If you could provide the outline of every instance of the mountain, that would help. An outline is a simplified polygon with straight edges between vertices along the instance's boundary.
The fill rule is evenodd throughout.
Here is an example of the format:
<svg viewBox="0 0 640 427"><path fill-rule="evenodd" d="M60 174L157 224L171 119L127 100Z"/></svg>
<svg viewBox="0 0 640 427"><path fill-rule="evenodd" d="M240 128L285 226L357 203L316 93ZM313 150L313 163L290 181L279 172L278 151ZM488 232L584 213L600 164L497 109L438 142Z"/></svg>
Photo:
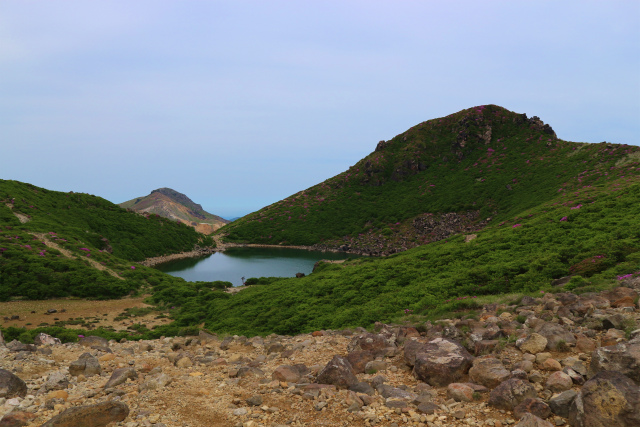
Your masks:
<svg viewBox="0 0 640 427"><path fill-rule="evenodd" d="M638 170L628 168L640 159L640 147L607 143L592 144L569 142L558 138L552 128L538 118L516 113L494 105L469 108L448 116L423 122L387 141L381 141L373 152L341 174L233 222L221 230L227 241L269 244L308 245L338 248L364 254L384 255L445 239L457 233L472 233L489 225L510 219L524 211L563 196L570 202L574 192L605 185L623 175L636 180Z"/></svg>
<svg viewBox="0 0 640 427"><path fill-rule="evenodd" d="M204 211L201 205L197 204L185 195L169 188L161 188L152 191L148 196L136 198L126 202L120 203L119 206L141 213L150 213L159 215L163 217L178 221L193 227L199 232L206 234L212 233L229 222L222 218Z"/></svg>
<svg viewBox="0 0 640 427"><path fill-rule="evenodd" d="M93 195L70 192L66 193L53 191L16 181L0 180L0 300L4 301L13 298L41 299L72 296L101 299L122 297L145 288L150 289L166 286L175 289L176 283L184 281L134 263L148 258L193 250L197 247L215 245L210 237L204 236L188 226L154 215L143 216L126 210L104 199Z"/></svg>

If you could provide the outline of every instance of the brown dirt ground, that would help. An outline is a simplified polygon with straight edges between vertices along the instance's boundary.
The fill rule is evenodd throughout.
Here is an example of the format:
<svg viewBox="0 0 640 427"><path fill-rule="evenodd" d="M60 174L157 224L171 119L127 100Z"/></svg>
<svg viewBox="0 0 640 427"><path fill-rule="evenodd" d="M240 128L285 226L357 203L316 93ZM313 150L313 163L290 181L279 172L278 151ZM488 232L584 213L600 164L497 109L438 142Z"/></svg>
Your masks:
<svg viewBox="0 0 640 427"><path fill-rule="evenodd" d="M150 306L144 303L145 297L101 301L77 299L55 299L49 300L0 302L0 324L4 327L26 327L30 329L36 328L42 323L53 325L58 320L63 321L80 318L84 319L89 322L99 320L94 326L112 327L118 330L122 330L135 323L141 323L150 328L156 325L170 323L169 319L155 319L159 312L152 312L144 316L128 318L124 320L117 321L113 319L127 308L141 308ZM65 325L69 328L82 328L82 325ZM45 314L49 309L57 309L57 313ZM13 316L19 316L19 320L5 320Z"/></svg>

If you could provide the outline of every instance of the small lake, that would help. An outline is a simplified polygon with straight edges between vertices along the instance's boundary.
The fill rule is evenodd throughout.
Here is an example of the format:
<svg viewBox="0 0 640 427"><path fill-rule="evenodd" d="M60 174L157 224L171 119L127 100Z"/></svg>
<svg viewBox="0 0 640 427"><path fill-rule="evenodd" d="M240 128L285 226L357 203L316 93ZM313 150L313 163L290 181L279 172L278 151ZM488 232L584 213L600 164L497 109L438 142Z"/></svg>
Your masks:
<svg viewBox="0 0 640 427"><path fill-rule="evenodd" d="M188 281L212 281L219 280L231 282L235 286L242 286L241 278L260 277L293 277L299 272L307 275L311 273L316 262L322 259L337 260L358 257L352 254L327 252L282 248L230 248L223 252L219 252L203 257L181 259L158 265L155 268L168 274L183 278Z"/></svg>

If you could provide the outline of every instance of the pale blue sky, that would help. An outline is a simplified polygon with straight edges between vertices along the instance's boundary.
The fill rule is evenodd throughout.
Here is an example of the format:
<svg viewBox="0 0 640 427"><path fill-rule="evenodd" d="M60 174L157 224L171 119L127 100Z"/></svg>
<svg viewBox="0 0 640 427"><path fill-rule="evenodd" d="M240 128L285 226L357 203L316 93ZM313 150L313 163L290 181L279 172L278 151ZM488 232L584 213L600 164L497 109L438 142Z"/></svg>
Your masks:
<svg viewBox="0 0 640 427"><path fill-rule="evenodd" d="M516 112L539 116L565 140L592 142L606 141L640 145L640 2L636 1L284 1L85 1L0 1L0 178L20 180L55 190L87 192L117 202L148 194L153 189L167 186L184 193L210 212L230 218L248 213L340 173L372 151L379 140L389 139L419 122L482 104L497 104Z"/></svg>

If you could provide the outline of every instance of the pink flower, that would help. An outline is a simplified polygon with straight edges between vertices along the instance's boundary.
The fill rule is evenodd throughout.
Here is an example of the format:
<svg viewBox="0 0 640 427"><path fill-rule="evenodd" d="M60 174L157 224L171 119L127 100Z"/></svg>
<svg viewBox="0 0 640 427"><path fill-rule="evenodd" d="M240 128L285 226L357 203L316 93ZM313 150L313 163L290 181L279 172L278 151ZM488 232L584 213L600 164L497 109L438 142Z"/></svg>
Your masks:
<svg viewBox="0 0 640 427"><path fill-rule="evenodd" d="M134 270L135 270L135 266L131 266L131 269Z"/></svg>

